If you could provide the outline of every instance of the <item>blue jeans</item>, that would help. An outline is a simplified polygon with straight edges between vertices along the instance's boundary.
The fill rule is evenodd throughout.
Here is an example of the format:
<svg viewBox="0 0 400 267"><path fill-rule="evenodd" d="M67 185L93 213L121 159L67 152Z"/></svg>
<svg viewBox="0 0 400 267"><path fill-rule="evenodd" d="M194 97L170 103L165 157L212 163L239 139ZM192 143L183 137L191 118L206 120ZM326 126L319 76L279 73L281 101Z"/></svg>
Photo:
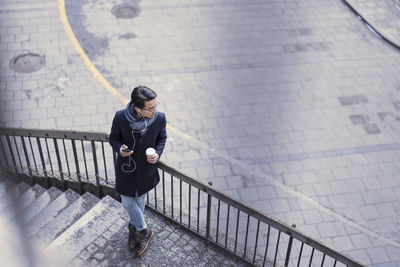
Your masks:
<svg viewBox="0 0 400 267"><path fill-rule="evenodd" d="M135 227L137 231L141 231L147 228L147 225L145 221L143 216L145 205L146 198L146 194L143 194L140 196L135 197L127 196L121 194L120 197L121 195L122 206L124 207L128 214L130 218L130 224Z"/></svg>

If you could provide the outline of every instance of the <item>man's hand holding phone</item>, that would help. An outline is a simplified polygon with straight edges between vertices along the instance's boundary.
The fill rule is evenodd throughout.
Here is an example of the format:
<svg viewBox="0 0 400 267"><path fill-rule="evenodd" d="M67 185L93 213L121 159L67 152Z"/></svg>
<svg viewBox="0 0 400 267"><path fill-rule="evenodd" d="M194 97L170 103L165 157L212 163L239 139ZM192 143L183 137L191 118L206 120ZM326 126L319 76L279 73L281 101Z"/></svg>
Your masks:
<svg viewBox="0 0 400 267"><path fill-rule="evenodd" d="M120 154L124 157L130 156L133 152L134 151L130 149L124 144L123 144L120 149Z"/></svg>

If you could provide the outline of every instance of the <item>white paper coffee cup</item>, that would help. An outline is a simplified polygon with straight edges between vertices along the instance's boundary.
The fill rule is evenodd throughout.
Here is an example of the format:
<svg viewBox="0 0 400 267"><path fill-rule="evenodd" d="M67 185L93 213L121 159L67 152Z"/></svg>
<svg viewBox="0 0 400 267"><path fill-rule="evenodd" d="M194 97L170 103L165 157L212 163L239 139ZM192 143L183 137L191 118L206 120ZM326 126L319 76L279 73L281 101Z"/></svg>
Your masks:
<svg viewBox="0 0 400 267"><path fill-rule="evenodd" d="M149 158L153 156L156 152L155 149L150 147L151 148L147 148L146 151L146 156Z"/></svg>

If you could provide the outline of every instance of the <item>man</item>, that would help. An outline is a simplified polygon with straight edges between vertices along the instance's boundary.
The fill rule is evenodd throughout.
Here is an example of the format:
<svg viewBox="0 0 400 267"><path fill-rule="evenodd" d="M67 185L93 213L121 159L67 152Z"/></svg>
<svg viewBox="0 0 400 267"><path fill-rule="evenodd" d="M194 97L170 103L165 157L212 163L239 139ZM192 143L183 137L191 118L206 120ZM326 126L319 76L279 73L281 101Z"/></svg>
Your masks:
<svg viewBox="0 0 400 267"><path fill-rule="evenodd" d="M165 114L157 111L158 102L156 98L157 94L150 88L143 86L139 86L133 89L131 96L131 100L128 104L126 109L116 112L112 125L109 141L114 150L118 152L117 160L115 165L116 171L116 190L121 196L122 205L126 210L130 217L128 226L129 230L128 246L131 251L136 251L136 256L141 256L147 248L150 241L153 236L153 233L146 223L143 216L145 205L146 193L155 187L160 180L158 171L157 164L165 146L167 136L166 131L166 119ZM154 148L157 153L147 157L145 152L147 148Z"/></svg>

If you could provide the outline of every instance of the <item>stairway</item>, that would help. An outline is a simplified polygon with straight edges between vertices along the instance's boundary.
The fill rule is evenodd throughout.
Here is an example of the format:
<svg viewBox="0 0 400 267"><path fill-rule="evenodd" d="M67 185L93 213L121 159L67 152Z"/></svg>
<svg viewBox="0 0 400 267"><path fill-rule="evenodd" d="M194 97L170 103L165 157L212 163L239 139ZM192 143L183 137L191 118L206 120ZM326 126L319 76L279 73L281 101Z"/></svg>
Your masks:
<svg viewBox="0 0 400 267"><path fill-rule="evenodd" d="M15 230L20 232L22 239L20 245L30 239L31 247L42 248L43 255L56 255L57 262L62 265L71 262L83 250L100 236L111 229L119 230L124 221L120 218L126 215L120 203L112 198L107 196L101 199L89 193L81 195L69 189L64 192L54 187L46 189L37 184L30 186L23 182L15 183L15 176L6 173L0 172L0 226L21 226ZM111 227L117 223L120 227ZM20 250L24 251L23 245ZM13 266L24 266L22 264Z"/></svg>
<svg viewBox="0 0 400 267"><path fill-rule="evenodd" d="M233 266L248 266L250 265L232 256L224 250L209 245L207 241L200 239L169 220L148 210L144 214L155 233L152 243L143 257L135 258L133 253L128 250L126 245L128 232L127 221L128 216L119 202L108 196L101 199L87 192L81 195L69 189L63 192L55 187L46 189L37 184L30 186L23 182L13 183L18 180L16 176L0 170L0 248L2 259L0 266L14 267L29 266L51 267L56 266L123 266Z"/></svg>

